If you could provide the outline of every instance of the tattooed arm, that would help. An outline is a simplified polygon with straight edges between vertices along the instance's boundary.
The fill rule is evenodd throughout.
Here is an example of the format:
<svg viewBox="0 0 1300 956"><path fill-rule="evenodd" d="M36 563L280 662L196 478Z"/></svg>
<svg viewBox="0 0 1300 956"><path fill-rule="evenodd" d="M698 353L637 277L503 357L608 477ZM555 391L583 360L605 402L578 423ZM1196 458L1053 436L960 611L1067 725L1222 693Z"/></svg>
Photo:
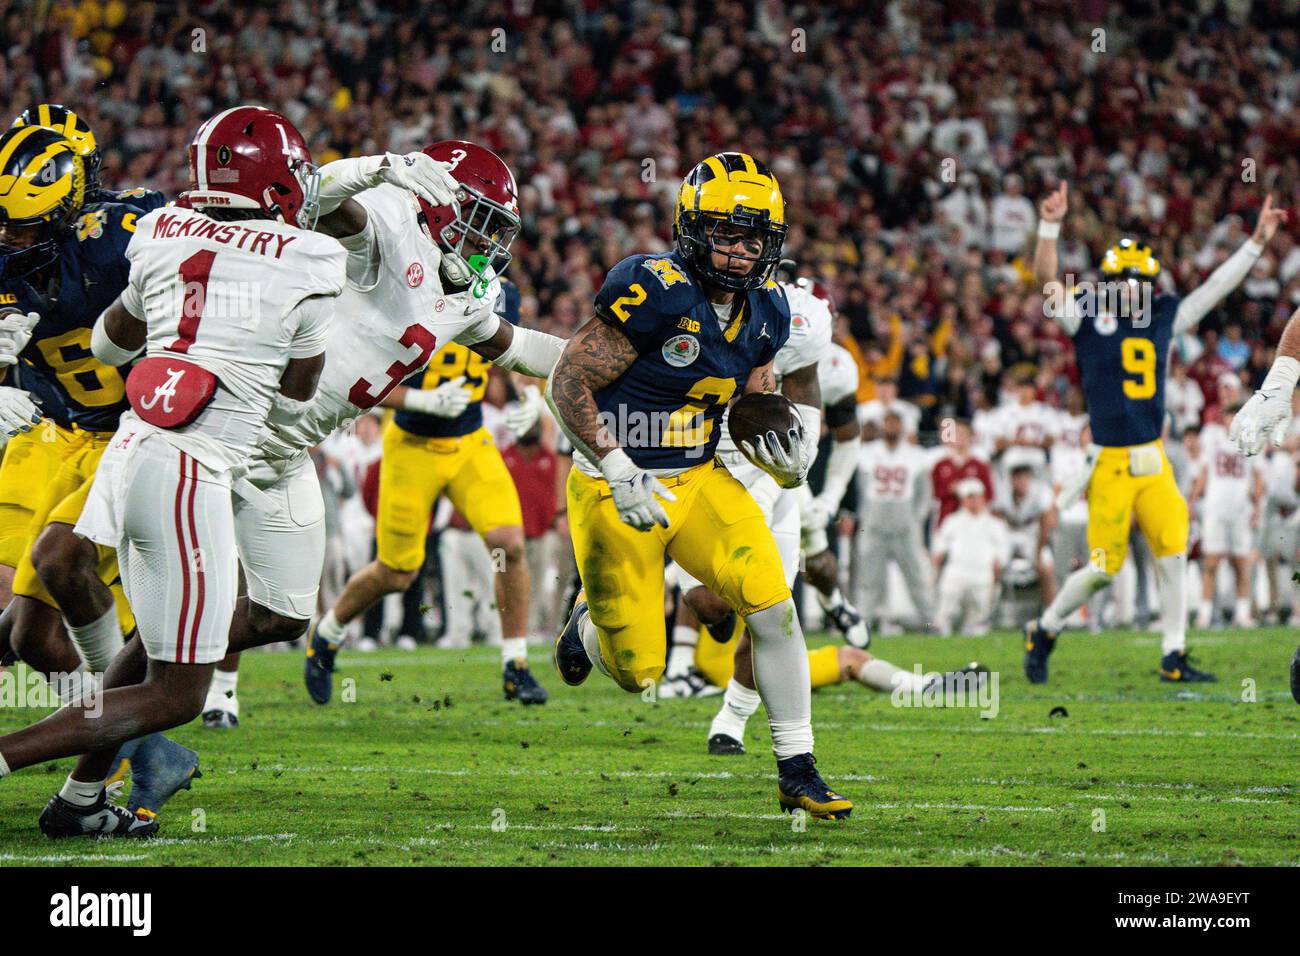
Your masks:
<svg viewBox="0 0 1300 956"><path fill-rule="evenodd" d="M753 369L743 391L744 395L753 392L772 392L776 389L773 363L769 362L765 365Z"/></svg>
<svg viewBox="0 0 1300 956"><path fill-rule="evenodd" d="M594 393L612 382L631 366L638 354L627 336L598 316L594 316L570 339L554 368L547 385L546 397L560 427L576 448L598 465L618 445L614 437L601 426Z"/></svg>

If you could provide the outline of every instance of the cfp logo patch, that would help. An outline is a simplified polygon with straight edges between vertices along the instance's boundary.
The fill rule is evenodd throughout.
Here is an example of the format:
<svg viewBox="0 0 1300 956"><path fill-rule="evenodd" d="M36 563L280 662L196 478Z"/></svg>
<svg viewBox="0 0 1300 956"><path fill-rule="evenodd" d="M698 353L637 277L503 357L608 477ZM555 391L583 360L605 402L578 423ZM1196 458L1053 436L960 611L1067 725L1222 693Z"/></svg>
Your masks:
<svg viewBox="0 0 1300 956"><path fill-rule="evenodd" d="M683 368L689 366L699 357L700 347L698 340L693 335L677 335L665 342L662 348L662 355L666 363L677 368Z"/></svg>

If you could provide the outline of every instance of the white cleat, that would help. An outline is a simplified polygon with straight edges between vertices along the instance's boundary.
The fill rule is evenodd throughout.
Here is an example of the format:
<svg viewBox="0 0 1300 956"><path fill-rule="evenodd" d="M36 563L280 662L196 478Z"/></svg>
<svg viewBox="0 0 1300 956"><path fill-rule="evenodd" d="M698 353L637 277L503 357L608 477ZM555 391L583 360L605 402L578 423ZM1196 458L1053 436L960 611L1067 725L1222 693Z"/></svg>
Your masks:
<svg viewBox="0 0 1300 956"><path fill-rule="evenodd" d="M723 689L712 684L697 671L693 669L684 674L664 679L658 684L656 695L660 699L677 698L692 698L713 696L722 693Z"/></svg>

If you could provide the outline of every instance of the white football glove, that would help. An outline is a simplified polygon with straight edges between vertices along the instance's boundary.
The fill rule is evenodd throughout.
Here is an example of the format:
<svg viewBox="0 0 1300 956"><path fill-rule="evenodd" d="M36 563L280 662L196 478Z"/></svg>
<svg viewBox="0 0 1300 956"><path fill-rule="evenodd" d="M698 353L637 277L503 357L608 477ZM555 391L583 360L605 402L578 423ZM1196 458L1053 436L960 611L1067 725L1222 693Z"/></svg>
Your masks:
<svg viewBox="0 0 1300 956"><path fill-rule="evenodd" d="M639 531L647 531L656 524L667 529L669 521L665 508L655 499L656 495L671 503L676 501L675 495L655 477L637 466L622 449L616 449L605 456L600 465L603 474L610 486L613 499L621 521Z"/></svg>
<svg viewBox="0 0 1300 956"><path fill-rule="evenodd" d="M463 386L465 379L463 375L443 383L432 390L408 389L403 399L403 405L406 409L416 412L446 418L455 418L465 411L470 401L470 394Z"/></svg>
<svg viewBox="0 0 1300 956"><path fill-rule="evenodd" d="M17 388L0 386L0 425L11 437L20 432L30 431L31 427L41 421L41 414L28 392Z"/></svg>
<svg viewBox="0 0 1300 956"><path fill-rule="evenodd" d="M420 151L403 155L386 153L388 165L379 169L378 173L381 180L413 192L432 206L455 205L459 183L450 172L448 164L435 160Z"/></svg>
<svg viewBox="0 0 1300 956"><path fill-rule="evenodd" d="M31 339L33 329L39 321L40 315L35 312L23 313L17 310L6 310L0 314L0 367L7 367L17 364L18 357Z"/></svg>
<svg viewBox="0 0 1300 956"><path fill-rule="evenodd" d="M545 403L537 386L531 384L524 387L518 401L504 415L505 424L517 438L528 433L538 421Z"/></svg>
<svg viewBox="0 0 1300 956"><path fill-rule="evenodd" d="M792 426L784 432L785 444L774 430L758 436L752 446L747 442L739 442L741 449L748 459L775 479L781 488L791 488L800 484L806 479L811 466L811 458L801 427Z"/></svg>

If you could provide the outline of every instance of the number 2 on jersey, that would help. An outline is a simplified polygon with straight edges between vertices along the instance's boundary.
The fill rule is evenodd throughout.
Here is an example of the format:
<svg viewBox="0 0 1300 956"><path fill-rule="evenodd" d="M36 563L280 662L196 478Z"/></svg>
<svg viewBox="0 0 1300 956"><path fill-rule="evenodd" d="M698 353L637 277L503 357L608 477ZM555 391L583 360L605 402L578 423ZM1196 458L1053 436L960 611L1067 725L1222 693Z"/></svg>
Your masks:
<svg viewBox="0 0 1300 956"><path fill-rule="evenodd" d="M1121 341L1121 357L1124 371L1137 379L1126 377L1123 382L1123 391L1125 396L1131 399L1148 399L1156 394L1156 350L1154 344L1148 339L1137 337L1129 337Z"/></svg>

